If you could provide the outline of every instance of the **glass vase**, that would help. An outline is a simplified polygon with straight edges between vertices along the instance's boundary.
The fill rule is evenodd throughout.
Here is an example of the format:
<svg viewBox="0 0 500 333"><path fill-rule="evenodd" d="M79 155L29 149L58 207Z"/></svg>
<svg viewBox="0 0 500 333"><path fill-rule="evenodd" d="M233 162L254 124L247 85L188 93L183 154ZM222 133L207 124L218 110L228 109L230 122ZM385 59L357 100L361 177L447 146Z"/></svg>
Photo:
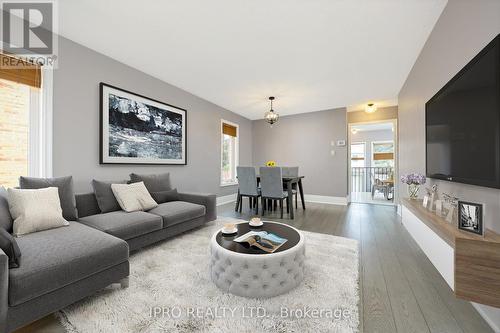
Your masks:
<svg viewBox="0 0 500 333"><path fill-rule="evenodd" d="M420 186L416 184L409 184L408 187L408 194L410 199L412 200L416 200L418 197L419 190Z"/></svg>

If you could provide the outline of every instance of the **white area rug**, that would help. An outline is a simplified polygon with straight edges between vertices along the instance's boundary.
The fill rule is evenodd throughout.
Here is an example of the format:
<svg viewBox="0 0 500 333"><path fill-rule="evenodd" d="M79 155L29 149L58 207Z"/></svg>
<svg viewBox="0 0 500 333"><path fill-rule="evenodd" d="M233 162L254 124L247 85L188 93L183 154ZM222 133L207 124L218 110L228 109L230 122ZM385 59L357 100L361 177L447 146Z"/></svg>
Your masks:
<svg viewBox="0 0 500 333"><path fill-rule="evenodd" d="M304 231L306 246L306 273L303 283L289 293L268 299L251 299L236 296L222 292L211 282L209 272L209 243L211 235L220 228L230 218L221 218L203 227L135 253L130 258L131 272L129 289L108 288L65 309L58 314L59 319L68 331L74 333L117 332L244 332L355 332L359 330L358 304L359 300L358 245L356 240Z"/></svg>

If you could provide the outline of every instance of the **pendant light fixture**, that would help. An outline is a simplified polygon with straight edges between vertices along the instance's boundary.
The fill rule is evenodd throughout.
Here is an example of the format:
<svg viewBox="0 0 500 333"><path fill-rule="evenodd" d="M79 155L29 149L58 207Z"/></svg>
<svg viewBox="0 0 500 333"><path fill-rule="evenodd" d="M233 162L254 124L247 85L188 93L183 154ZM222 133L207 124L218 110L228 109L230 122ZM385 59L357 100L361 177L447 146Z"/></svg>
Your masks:
<svg viewBox="0 0 500 333"><path fill-rule="evenodd" d="M265 113L264 117L265 121L269 123L272 128L273 124L277 122L279 118L279 114L276 113L273 109L273 100L276 98L272 96L270 98L269 96L270 104L270 109L269 111Z"/></svg>

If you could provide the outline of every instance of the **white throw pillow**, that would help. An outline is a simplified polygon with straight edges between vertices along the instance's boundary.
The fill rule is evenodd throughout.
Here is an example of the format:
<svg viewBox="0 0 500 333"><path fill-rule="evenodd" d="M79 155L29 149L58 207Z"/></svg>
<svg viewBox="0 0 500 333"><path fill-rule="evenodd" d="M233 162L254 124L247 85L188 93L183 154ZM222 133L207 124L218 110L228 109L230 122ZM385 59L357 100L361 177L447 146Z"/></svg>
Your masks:
<svg viewBox="0 0 500 333"><path fill-rule="evenodd" d="M120 206L123 210L127 212L140 211L144 211L149 210L158 206L158 205L151 196L143 182L137 182L139 183L125 184L112 184L111 188Z"/></svg>
<svg viewBox="0 0 500 333"><path fill-rule="evenodd" d="M9 209L13 219L13 235L18 236L30 233L69 225L68 221L63 218L61 206L57 187L50 187L39 189L8 189L8 197Z"/></svg>

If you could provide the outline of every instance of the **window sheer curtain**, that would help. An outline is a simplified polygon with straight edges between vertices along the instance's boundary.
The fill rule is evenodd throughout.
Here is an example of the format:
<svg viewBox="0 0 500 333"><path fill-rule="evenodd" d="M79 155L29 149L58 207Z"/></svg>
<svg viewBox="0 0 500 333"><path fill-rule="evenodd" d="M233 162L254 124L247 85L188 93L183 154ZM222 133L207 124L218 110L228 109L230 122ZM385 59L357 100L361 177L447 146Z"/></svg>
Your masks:
<svg viewBox="0 0 500 333"><path fill-rule="evenodd" d="M38 177L52 177L52 122L53 74L52 70L13 56L8 54L0 53L0 79L16 84L24 89L30 89L27 95L28 103L26 111L28 114L27 125L25 119L23 125L28 127L27 133L28 137L27 142L21 142L17 143L20 150L27 150L27 170L22 171L23 175ZM20 130L15 125L4 123L8 128L4 127L4 135L10 131ZM3 106L3 112L8 115L14 106L11 103ZM17 96L13 92L11 96L3 96L9 100L13 99ZM7 144L5 138L9 136L4 136L3 144ZM3 161L6 166L10 161ZM11 110L4 110L9 107Z"/></svg>

